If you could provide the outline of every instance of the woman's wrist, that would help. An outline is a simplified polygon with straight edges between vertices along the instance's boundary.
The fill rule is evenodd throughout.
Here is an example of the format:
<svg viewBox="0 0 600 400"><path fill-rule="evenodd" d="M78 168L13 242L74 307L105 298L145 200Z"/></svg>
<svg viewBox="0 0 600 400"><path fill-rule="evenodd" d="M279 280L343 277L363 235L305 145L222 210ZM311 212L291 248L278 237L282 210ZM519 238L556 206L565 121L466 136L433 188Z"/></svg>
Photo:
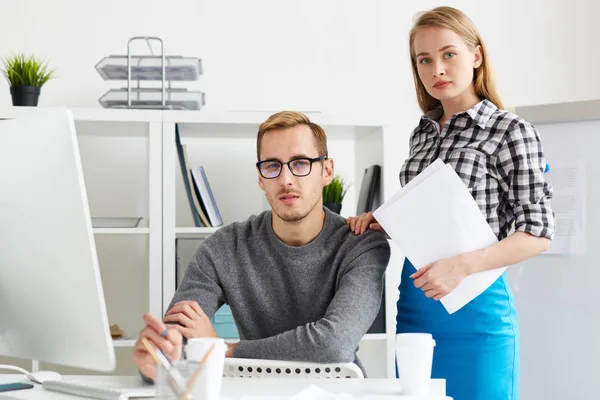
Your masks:
<svg viewBox="0 0 600 400"><path fill-rule="evenodd" d="M485 249L481 249L470 252L465 253L461 255L462 260L461 260L460 264L466 277L480 271L481 271L484 263L485 255Z"/></svg>

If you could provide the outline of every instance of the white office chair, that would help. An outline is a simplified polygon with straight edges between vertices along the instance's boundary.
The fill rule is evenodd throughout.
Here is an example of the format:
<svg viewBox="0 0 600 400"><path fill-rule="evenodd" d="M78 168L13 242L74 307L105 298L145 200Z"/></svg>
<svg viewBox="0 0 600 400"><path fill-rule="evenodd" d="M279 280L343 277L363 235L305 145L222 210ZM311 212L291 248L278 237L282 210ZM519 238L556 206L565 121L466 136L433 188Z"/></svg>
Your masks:
<svg viewBox="0 0 600 400"><path fill-rule="evenodd" d="M297 378L301 379L312 378L364 378L362 371L355 363L339 363L323 364L304 362L287 361L258 359L226 358L224 366L224 377L231 377L260 378Z"/></svg>

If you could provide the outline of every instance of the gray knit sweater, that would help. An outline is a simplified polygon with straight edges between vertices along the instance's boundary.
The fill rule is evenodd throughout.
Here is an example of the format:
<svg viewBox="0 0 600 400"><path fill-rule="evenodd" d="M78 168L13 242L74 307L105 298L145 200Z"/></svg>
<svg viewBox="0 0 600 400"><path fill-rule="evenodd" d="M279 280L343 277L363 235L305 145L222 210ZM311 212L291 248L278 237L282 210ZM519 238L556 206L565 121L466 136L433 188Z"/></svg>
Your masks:
<svg viewBox="0 0 600 400"><path fill-rule="evenodd" d="M384 272L390 257L389 244L382 233L371 231L357 236L352 233L342 217L325 209L326 214L322 231L310 244L297 247L287 245L276 236L272 227L272 211L264 212L245 221L231 224L221 229L202 242L190 262L183 281L169 307L182 300L196 301L210 318L223 303L230 305L241 339L234 351L234 357L316 362L320 363L355 362L362 367L356 355L359 342L376 317L381 303Z"/></svg>

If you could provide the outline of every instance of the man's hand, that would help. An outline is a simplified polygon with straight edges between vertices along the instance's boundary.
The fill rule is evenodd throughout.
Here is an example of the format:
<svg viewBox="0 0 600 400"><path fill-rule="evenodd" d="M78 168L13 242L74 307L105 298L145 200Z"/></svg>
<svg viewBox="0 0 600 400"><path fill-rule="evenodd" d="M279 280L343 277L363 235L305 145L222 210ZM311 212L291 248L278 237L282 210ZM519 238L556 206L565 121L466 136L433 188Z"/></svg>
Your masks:
<svg viewBox="0 0 600 400"><path fill-rule="evenodd" d="M197 302L193 301L182 301L175 304L168 312L163 321L166 323L180 323L181 325L169 325L188 339L192 338L209 337L218 337L218 336L209 319Z"/></svg>
<svg viewBox="0 0 600 400"><path fill-rule="evenodd" d="M228 358L233 358L234 356L235 350L237 343L228 343L227 345L227 349L225 357Z"/></svg>
<svg viewBox="0 0 600 400"><path fill-rule="evenodd" d="M143 317L146 327L141 330L133 351L133 359L142 374L148 378L155 380L156 374L156 365L151 356L142 342L142 338L147 339L154 347L160 349L170 360L177 360L181 357L182 347L182 337L180 333L175 330L169 328L159 319L146 312Z"/></svg>

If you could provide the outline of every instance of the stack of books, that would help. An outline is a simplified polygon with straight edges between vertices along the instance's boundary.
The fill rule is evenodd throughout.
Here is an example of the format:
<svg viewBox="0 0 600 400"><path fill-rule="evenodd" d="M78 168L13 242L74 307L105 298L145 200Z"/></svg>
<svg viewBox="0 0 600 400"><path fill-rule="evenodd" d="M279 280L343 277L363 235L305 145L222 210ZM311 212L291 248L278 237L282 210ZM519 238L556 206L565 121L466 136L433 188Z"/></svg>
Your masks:
<svg viewBox="0 0 600 400"><path fill-rule="evenodd" d="M178 125L176 125L176 145L185 188L192 213L194 221L196 227L215 227L223 225L222 219L207 178L206 172L202 166L195 168L190 168L185 145L182 145L180 137Z"/></svg>

